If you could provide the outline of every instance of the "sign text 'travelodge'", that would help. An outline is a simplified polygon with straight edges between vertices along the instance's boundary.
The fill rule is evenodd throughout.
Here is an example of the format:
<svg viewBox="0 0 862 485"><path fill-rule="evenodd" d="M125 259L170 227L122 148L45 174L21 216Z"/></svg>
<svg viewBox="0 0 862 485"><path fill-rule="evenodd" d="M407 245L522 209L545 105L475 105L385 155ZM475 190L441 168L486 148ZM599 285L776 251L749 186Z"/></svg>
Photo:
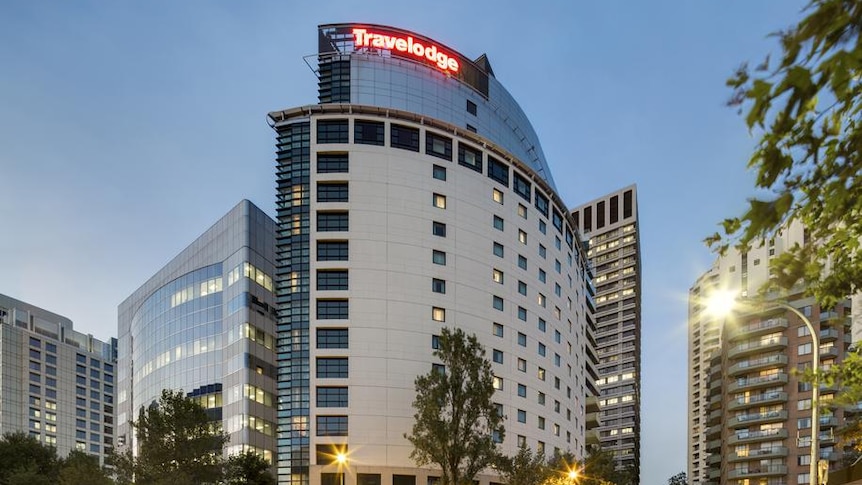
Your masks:
<svg viewBox="0 0 862 485"><path fill-rule="evenodd" d="M460 67L457 59L439 51L435 45L426 46L421 43L414 41L413 37L409 36L405 38L392 35L381 34L369 32L365 29L355 28L353 30L355 48L365 47L369 47L393 50L413 55L420 58L424 58L436 63L439 68L445 71L458 72Z"/></svg>

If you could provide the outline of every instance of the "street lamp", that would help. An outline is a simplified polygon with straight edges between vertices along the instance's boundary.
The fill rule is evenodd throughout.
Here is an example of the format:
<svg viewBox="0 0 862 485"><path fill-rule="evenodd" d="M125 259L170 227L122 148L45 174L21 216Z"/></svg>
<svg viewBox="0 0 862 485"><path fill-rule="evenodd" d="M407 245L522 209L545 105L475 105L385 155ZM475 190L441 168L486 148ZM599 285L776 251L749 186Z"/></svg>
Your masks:
<svg viewBox="0 0 862 485"><path fill-rule="evenodd" d="M814 372L814 380L812 384L811 413L810 466L809 468L810 485L819 485L819 423L819 353L820 347L819 334L809 319L796 308L785 302L780 301L755 299L737 296L731 292L718 292L711 296L708 305L708 311L716 315L728 315L732 309L741 305L770 305L790 311L800 318L807 327L812 339L812 368ZM825 466L828 470L828 461Z"/></svg>

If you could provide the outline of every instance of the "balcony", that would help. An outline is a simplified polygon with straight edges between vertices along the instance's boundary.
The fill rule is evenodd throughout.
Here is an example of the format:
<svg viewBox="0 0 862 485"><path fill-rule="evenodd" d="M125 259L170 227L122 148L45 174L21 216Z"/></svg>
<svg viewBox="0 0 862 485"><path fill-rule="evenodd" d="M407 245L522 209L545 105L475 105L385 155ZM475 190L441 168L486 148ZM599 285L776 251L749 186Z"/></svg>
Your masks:
<svg viewBox="0 0 862 485"><path fill-rule="evenodd" d="M741 461L766 459L787 457L789 452L788 447L779 446L775 447L752 449L745 453L737 453L735 452L728 455L728 462L737 462Z"/></svg>
<svg viewBox="0 0 862 485"><path fill-rule="evenodd" d="M742 339L751 338L776 331L782 331L788 329L788 320L785 318L777 317L736 327L731 333L729 341L737 341Z"/></svg>
<svg viewBox="0 0 862 485"><path fill-rule="evenodd" d="M719 424L720 425L716 425L708 427L706 431L706 436L708 440L711 437L720 437L721 431L721 425Z"/></svg>
<svg viewBox="0 0 862 485"><path fill-rule="evenodd" d="M736 377L735 376L753 371L771 367L782 366L782 367L787 365L788 359L786 355L777 354L763 357L740 361L728 368L728 375Z"/></svg>
<svg viewBox="0 0 862 485"><path fill-rule="evenodd" d="M708 478L711 479L719 479L721 475L721 471L720 468L715 467L717 468L710 468L709 471Z"/></svg>
<svg viewBox="0 0 862 485"><path fill-rule="evenodd" d="M722 401L723 396L721 394L718 394L711 396L709 400L709 409L713 409L720 408L720 405ZM862 408L860 408L860 411L862 411Z"/></svg>
<svg viewBox="0 0 862 485"><path fill-rule="evenodd" d="M837 340L839 337L839 333L837 329L833 328L825 328L820 330L819 334L820 336L820 342L824 342Z"/></svg>
<svg viewBox="0 0 862 485"><path fill-rule="evenodd" d="M728 425L729 427L734 428L746 427L752 425L772 422L786 420L788 415L787 411L770 411L770 412L747 414L737 416L729 420Z"/></svg>
<svg viewBox="0 0 862 485"><path fill-rule="evenodd" d="M788 338L783 336L781 337L777 337L746 342L733 347L728 353L728 358L732 359L758 353L764 353L773 350L778 350L786 348L788 343Z"/></svg>
<svg viewBox="0 0 862 485"><path fill-rule="evenodd" d="M787 466L783 465L773 465L769 466L761 466L745 469L740 469L730 470L728 474L728 479L747 479L783 475L787 475Z"/></svg>
<svg viewBox="0 0 862 485"><path fill-rule="evenodd" d="M757 405L763 405L781 403L787 402L788 398L788 394L784 392L770 392L755 395L740 399L732 400L728 403L728 410L732 411L743 408L750 407Z"/></svg>
<svg viewBox="0 0 862 485"><path fill-rule="evenodd" d="M716 453L710 455L707 460L708 465L715 465L721 463L721 459L722 457L720 453Z"/></svg>
<svg viewBox="0 0 862 485"><path fill-rule="evenodd" d="M728 386L728 393L733 393L745 390L756 389L754 388L773 386L788 383L788 375L785 373L777 373L764 376L758 376L746 378L738 378Z"/></svg>
<svg viewBox="0 0 862 485"><path fill-rule="evenodd" d="M718 409L711 411L708 416L708 420L707 423L711 425L718 424L720 423L721 418L722 414L722 410L721 409Z"/></svg>
<svg viewBox="0 0 862 485"><path fill-rule="evenodd" d="M768 440L786 439L788 437L788 433L787 429L768 429L770 430L747 431L740 431L730 437L727 441L730 445L749 443Z"/></svg>
<svg viewBox="0 0 862 485"><path fill-rule="evenodd" d="M820 360L831 358L837 358L840 353L838 348L833 346L827 347L821 347L819 356Z"/></svg>
<svg viewBox="0 0 862 485"><path fill-rule="evenodd" d="M714 440L712 440L707 442L707 444L706 448L708 452L719 451L721 450L722 440L718 439Z"/></svg>
<svg viewBox="0 0 862 485"><path fill-rule="evenodd" d="M819 422L821 429L825 428L836 427L838 426L838 418L834 416L822 416L819 418Z"/></svg>

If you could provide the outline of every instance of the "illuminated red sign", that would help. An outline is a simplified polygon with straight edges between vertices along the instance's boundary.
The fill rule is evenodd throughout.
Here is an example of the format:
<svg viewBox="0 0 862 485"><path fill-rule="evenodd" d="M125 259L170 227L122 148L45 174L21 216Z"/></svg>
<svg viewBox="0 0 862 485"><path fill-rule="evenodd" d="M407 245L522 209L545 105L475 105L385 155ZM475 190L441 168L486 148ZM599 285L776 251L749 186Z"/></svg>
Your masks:
<svg viewBox="0 0 862 485"><path fill-rule="evenodd" d="M421 59L426 59L436 64L443 71L458 72L460 68L458 60L444 52L439 51L436 45L425 45L416 41L410 36L405 37L370 32L366 29L360 28L353 28L355 48L368 47L384 49L406 53Z"/></svg>

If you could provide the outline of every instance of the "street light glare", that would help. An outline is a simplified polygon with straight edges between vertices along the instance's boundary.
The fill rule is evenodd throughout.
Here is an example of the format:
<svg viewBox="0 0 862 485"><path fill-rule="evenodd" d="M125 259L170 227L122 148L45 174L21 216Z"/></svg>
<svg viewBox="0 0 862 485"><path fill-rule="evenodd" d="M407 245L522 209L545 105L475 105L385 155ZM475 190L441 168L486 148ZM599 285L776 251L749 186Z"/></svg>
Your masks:
<svg viewBox="0 0 862 485"><path fill-rule="evenodd" d="M708 313L716 317L722 317L728 315L738 303L736 292L728 290L717 290L710 295L706 302L706 309Z"/></svg>
<svg viewBox="0 0 862 485"><path fill-rule="evenodd" d="M568 474L568 477L573 480L577 479L578 478L578 474L577 470L570 470Z"/></svg>
<svg viewBox="0 0 862 485"><path fill-rule="evenodd" d="M342 452L338 452L336 455L336 462L341 465L342 465L346 464L347 460L347 456L346 454Z"/></svg>

